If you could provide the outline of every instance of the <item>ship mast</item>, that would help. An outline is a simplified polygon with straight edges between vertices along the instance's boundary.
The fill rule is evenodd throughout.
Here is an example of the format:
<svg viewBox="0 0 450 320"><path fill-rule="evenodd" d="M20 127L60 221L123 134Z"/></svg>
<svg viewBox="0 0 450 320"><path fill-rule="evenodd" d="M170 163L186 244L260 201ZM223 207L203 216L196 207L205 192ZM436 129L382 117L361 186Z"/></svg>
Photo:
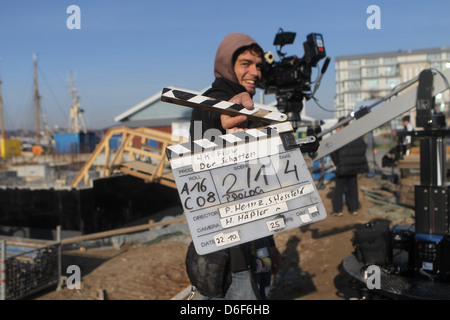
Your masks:
<svg viewBox="0 0 450 320"><path fill-rule="evenodd" d="M72 104L70 112L69 127L69 132L77 133L80 131L86 133L86 130L82 114L84 112L83 111L80 107L80 98L77 94L76 96L77 89L74 85L73 73L71 70L70 75L70 82L71 90Z"/></svg>
<svg viewBox="0 0 450 320"><path fill-rule="evenodd" d="M33 53L34 77L34 93L35 111L36 131L36 137L38 145L40 142L40 130L39 111L39 100L40 98L38 89L37 68L37 62L36 55L37 54Z"/></svg>
<svg viewBox="0 0 450 320"><path fill-rule="evenodd" d="M6 140L5 130L4 123L3 105L2 93L1 88L1 86L2 82L0 77L0 122L1 136L0 138Z"/></svg>

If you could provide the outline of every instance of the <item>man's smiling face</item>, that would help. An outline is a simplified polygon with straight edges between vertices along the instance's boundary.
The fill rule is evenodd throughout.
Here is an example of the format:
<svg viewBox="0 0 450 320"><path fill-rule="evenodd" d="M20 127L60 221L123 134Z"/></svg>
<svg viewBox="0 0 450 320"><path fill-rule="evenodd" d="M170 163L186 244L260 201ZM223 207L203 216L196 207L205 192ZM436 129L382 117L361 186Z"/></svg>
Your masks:
<svg viewBox="0 0 450 320"><path fill-rule="evenodd" d="M234 67L234 71L238 80L241 85L245 87L248 93L252 96L255 94L257 86L261 78L262 74L261 69L263 61L261 56L253 54L249 49L238 56L235 63Z"/></svg>

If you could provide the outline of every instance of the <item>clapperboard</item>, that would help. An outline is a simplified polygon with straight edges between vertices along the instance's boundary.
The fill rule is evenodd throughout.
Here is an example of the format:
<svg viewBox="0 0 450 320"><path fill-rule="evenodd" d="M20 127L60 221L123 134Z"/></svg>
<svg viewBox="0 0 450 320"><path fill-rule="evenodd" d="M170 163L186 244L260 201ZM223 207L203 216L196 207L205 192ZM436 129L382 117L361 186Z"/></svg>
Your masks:
<svg viewBox="0 0 450 320"><path fill-rule="evenodd" d="M254 119L271 123L266 127L259 129L251 129L218 136L212 141L206 139L196 140L167 147L167 154L190 230L196 251L202 255L247 242L324 219L327 214L299 147L288 143L293 137L293 130L290 122L282 122L286 115L265 110L258 110L253 113ZM214 108L219 102L222 109L229 109L231 104L177 90L164 89L161 99L173 103L223 113ZM242 106L236 105L229 114L242 111ZM206 101L207 105L201 105Z"/></svg>

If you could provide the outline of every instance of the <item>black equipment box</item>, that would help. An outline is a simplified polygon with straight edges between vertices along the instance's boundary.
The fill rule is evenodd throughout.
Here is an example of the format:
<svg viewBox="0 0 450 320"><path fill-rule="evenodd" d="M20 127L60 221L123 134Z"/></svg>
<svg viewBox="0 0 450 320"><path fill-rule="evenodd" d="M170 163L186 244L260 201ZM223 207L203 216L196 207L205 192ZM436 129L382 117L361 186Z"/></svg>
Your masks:
<svg viewBox="0 0 450 320"><path fill-rule="evenodd" d="M415 185L415 217L416 233L420 234L449 235L449 191L448 186L443 187L437 186L429 186Z"/></svg>
<svg viewBox="0 0 450 320"><path fill-rule="evenodd" d="M392 264L397 267L398 273L405 275L413 275L414 265L414 247L415 225L395 225L392 229Z"/></svg>
<svg viewBox="0 0 450 320"><path fill-rule="evenodd" d="M435 281L450 281L450 237L448 236L424 234L416 234L414 238L414 268L416 276L429 279Z"/></svg>
<svg viewBox="0 0 450 320"><path fill-rule="evenodd" d="M358 227L355 232L353 238L353 244L355 248L354 254L360 262L363 262L366 266L373 265L383 266L390 265L392 261L392 243L391 234L388 221L371 220L371 221Z"/></svg>

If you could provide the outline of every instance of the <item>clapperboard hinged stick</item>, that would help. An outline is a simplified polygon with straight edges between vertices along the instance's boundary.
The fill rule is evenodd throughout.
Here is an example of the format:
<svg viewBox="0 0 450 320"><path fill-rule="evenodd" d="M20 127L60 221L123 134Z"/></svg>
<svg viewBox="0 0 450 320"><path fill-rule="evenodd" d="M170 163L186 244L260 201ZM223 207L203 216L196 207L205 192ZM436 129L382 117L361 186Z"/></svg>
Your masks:
<svg viewBox="0 0 450 320"><path fill-rule="evenodd" d="M314 136L302 140L294 138L292 126L283 113L258 109L252 113L252 119L269 123L266 127L236 132L218 136L214 140L200 139L167 147L167 156L171 165L181 202L185 213L196 251L200 254L206 254L251 241L324 219L326 212L299 147L300 144L314 142ZM242 106L177 90L164 89L161 100L185 106L231 115L242 114L249 111Z"/></svg>
<svg viewBox="0 0 450 320"><path fill-rule="evenodd" d="M270 123L278 122L279 123L287 120L287 116L283 113L262 109L255 107L253 109L249 110L242 105L205 96L195 94L179 90L164 88L162 93L161 100L167 102L189 107L202 109L232 116L241 115L246 115L249 120L255 120Z"/></svg>
<svg viewBox="0 0 450 320"><path fill-rule="evenodd" d="M199 109L232 116L245 115L249 120L258 121L271 124L276 123L283 123L288 119L285 114L275 111L255 107L250 110L239 104L221 100L180 90L168 88L164 88L161 97L161 101L176 104L183 106ZM292 126L287 122L284 126L280 126L280 136L286 149L297 147L304 144L313 143L317 138L313 136L308 136L304 138L294 139Z"/></svg>

